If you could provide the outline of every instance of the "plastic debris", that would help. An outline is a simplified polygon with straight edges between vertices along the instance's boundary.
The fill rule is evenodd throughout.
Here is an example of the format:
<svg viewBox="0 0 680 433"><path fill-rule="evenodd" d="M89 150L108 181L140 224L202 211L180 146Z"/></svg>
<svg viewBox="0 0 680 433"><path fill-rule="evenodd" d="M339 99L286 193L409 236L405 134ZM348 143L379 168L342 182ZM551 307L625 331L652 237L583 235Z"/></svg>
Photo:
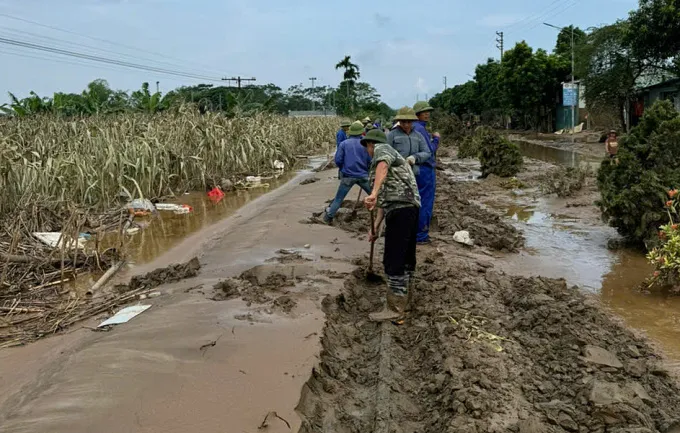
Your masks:
<svg viewBox="0 0 680 433"><path fill-rule="evenodd" d="M453 239L456 242L470 246L474 245L473 241L470 237L470 235L468 231L459 231L454 234Z"/></svg>
<svg viewBox="0 0 680 433"><path fill-rule="evenodd" d="M217 202L223 199L224 198L224 194L222 190L218 187L215 187L207 194L211 201Z"/></svg>
<svg viewBox="0 0 680 433"><path fill-rule="evenodd" d="M42 242L47 245L54 248L61 248L63 241L61 232L36 232L32 235ZM73 242L71 240L71 248L77 248L79 249L84 248L86 240L86 236L80 235L76 243L78 245L73 245Z"/></svg>
<svg viewBox="0 0 680 433"><path fill-rule="evenodd" d="M157 209L154 205L150 200L146 199L134 199L127 205L128 209L132 210L135 215L147 215L155 211Z"/></svg>
<svg viewBox="0 0 680 433"><path fill-rule="evenodd" d="M133 318L145 311L151 307L151 305L138 305L124 308L108 319L98 325L98 329L99 328L106 326L121 324L126 323Z"/></svg>
<svg viewBox="0 0 680 433"><path fill-rule="evenodd" d="M246 182L253 185L257 185L261 184L262 180L262 177L260 176L247 176L246 178Z"/></svg>
<svg viewBox="0 0 680 433"><path fill-rule="evenodd" d="M176 214L184 214L192 212L193 208L191 206L184 204L184 205L165 203L157 203L156 208L160 211L171 211Z"/></svg>
<svg viewBox="0 0 680 433"><path fill-rule="evenodd" d="M282 161L276 160L273 165L276 170L283 170L285 169L285 165Z"/></svg>
<svg viewBox="0 0 680 433"><path fill-rule="evenodd" d="M139 227L134 227L126 230L126 232L128 235L132 235L137 233L141 230L140 229Z"/></svg>

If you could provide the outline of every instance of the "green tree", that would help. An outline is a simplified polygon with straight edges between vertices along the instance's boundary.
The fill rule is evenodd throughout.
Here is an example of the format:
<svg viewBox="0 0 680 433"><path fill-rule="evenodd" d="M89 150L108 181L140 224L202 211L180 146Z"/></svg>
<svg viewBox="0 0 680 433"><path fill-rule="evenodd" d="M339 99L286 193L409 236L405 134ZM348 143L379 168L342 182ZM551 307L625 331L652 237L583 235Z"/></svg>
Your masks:
<svg viewBox="0 0 680 433"><path fill-rule="evenodd" d="M666 213L663 206L668 199L667 191L680 188L680 116L669 101L657 101L651 108L647 109L638 126L633 129L629 135L621 141L618 156L618 163L608 159L603 162L598 173L598 185L601 195L599 206L604 218L623 236L639 246L646 246L648 250L657 243L659 227L666 222Z"/></svg>
<svg viewBox="0 0 680 433"><path fill-rule="evenodd" d="M166 108L160 92L151 93L149 89L149 83L144 82L141 89L133 92L130 98L131 106L136 110L152 114L162 111Z"/></svg>
<svg viewBox="0 0 680 433"><path fill-rule="evenodd" d="M448 89L432 97L429 102L432 107L443 110L448 113L460 116L467 114L475 114L480 112L480 98L477 92L479 87L475 81L469 81L465 83Z"/></svg>
<svg viewBox="0 0 680 433"><path fill-rule="evenodd" d="M517 121L518 126L535 129L540 128L546 130L552 129L553 116L561 84L565 77L565 72L557 58L540 49L534 53L531 47L525 42L520 42L512 49L506 52L503 58L500 76L502 92L513 109L513 116Z"/></svg>
<svg viewBox="0 0 680 433"><path fill-rule="evenodd" d="M630 30L626 36L626 42L632 49L632 53L638 58L647 58L654 67L680 75L680 2L676 0L640 0L638 9L630 13L629 21L630 25Z"/></svg>
<svg viewBox="0 0 680 433"><path fill-rule="evenodd" d="M586 33L578 27L570 26L561 29L558 35L556 45L553 53L556 55L571 61L572 49L572 29L573 27L574 47L580 46L584 41L586 37Z"/></svg>
<svg viewBox="0 0 680 433"><path fill-rule="evenodd" d="M613 107L618 111L621 125L626 125L624 114L625 108L635 93L637 84L641 77L654 75L655 70L650 64L648 57L639 57L633 49L629 37L631 26L628 21L618 21L617 23L605 26L592 31L580 47L579 58L586 60L579 63L576 75L581 76L585 85L585 98L590 108L605 107Z"/></svg>
<svg viewBox="0 0 680 433"><path fill-rule="evenodd" d="M344 90L346 93L346 103L349 102L349 109L345 108L340 114L346 114L354 111L355 99L354 86L356 82L360 77L360 73L359 66L351 62L351 56L345 56L342 60L335 65L335 70L344 69L343 80L344 86Z"/></svg>

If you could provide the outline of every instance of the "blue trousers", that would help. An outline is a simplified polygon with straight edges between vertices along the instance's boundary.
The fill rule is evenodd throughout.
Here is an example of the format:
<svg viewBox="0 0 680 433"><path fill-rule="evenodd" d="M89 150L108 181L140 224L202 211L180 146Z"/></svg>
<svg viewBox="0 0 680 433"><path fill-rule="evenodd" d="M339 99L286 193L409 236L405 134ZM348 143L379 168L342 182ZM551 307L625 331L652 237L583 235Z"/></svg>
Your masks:
<svg viewBox="0 0 680 433"><path fill-rule="evenodd" d="M432 216L435 197L436 181L436 173L435 168L429 166L421 165L416 179L421 199L421 205L419 214L418 229L416 240L419 242L425 242L429 240L429 229Z"/></svg>
<svg viewBox="0 0 680 433"><path fill-rule="evenodd" d="M342 176L335 198L326 212L326 216L328 220L332 220L348 194L354 185L359 185L368 195L372 192L370 187L369 180L365 178L362 179L358 178L351 178Z"/></svg>

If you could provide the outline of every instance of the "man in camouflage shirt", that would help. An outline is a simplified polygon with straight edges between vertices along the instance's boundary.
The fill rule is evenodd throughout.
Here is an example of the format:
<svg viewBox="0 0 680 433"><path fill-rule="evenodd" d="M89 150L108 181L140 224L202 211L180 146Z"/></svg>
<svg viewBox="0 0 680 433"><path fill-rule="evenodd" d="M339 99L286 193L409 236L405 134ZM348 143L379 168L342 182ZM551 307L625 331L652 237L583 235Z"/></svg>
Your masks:
<svg viewBox="0 0 680 433"><path fill-rule="evenodd" d="M412 279L416 264L416 238L418 226L420 199L416 180L410 165L395 149L388 144L385 133L378 129L372 129L361 141L372 158L370 173L372 192L365 200L366 207L371 211L378 207L375 225L369 233L369 240L373 243L378 235L383 219L386 223L385 238L385 246L383 262L387 279L387 308L383 311L369 315L372 320L378 321L399 319L407 308L412 291L409 291L409 283Z"/></svg>

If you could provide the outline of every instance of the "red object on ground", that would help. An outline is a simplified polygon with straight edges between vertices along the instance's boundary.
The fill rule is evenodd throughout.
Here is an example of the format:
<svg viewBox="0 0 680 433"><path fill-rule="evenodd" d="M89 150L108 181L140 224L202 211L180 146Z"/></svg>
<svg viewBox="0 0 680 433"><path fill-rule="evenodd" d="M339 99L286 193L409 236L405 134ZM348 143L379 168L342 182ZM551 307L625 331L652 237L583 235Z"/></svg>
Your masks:
<svg viewBox="0 0 680 433"><path fill-rule="evenodd" d="M224 196L224 194L220 188L216 187L209 192L208 191L208 196L212 202L218 202L222 200Z"/></svg>
<svg viewBox="0 0 680 433"><path fill-rule="evenodd" d="M208 193L208 197L213 198L220 198L224 197L224 193L219 188L215 187L209 192Z"/></svg>

